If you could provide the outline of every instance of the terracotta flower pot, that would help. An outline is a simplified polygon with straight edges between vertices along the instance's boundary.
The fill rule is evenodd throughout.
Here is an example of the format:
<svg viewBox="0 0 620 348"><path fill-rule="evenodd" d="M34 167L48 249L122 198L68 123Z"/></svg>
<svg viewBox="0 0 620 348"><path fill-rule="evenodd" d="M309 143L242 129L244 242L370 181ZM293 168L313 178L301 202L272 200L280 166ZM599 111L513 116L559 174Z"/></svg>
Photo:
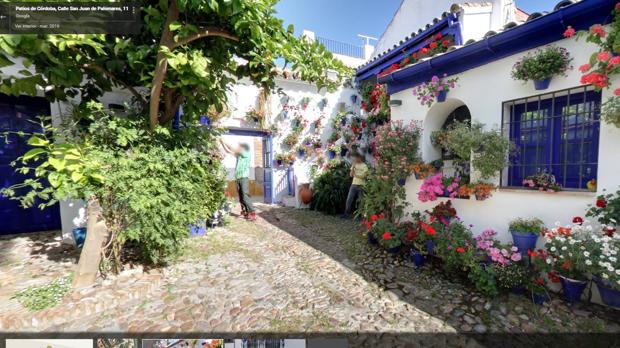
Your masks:
<svg viewBox="0 0 620 348"><path fill-rule="evenodd" d="M299 192L301 201L305 204L309 204L312 200L313 196L313 193L309 186L309 184L303 184L302 187Z"/></svg>

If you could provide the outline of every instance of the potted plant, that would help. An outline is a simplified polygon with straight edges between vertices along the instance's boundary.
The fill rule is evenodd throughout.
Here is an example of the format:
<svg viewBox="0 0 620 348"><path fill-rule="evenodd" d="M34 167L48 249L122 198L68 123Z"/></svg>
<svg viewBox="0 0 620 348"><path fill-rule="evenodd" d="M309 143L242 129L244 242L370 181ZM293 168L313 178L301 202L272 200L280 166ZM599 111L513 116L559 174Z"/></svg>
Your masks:
<svg viewBox="0 0 620 348"><path fill-rule="evenodd" d="M336 154L340 153L341 149L341 147L340 145L332 144L328 146L328 157L331 161L332 160L335 158Z"/></svg>
<svg viewBox="0 0 620 348"><path fill-rule="evenodd" d="M528 188L532 189L546 192L553 193L557 192L561 190L561 186L557 183L554 175L545 171L526 177L523 181L523 185Z"/></svg>
<svg viewBox="0 0 620 348"><path fill-rule="evenodd" d="M435 173L435 168L429 164L421 162L422 163L416 163L412 165L411 170L414 174L417 180L421 180L425 179L431 175Z"/></svg>
<svg viewBox="0 0 620 348"><path fill-rule="evenodd" d="M550 301L550 296L547 290L546 280L539 274L535 273L526 283L526 289L529 293L531 297L532 302L538 305L542 305L546 302Z"/></svg>
<svg viewBox="0 0 620 348"><path fill-rule="evenodd" d="M305 157L306 153L306 148L304 144L297 146L296 150L297 150L298 157L301 158Z"/></svg>
<svg viewBox="0 0 620 348"><path fill-rule="evenodd" d="M306 110L311 101L311 98L309 97L303 97L300 102L300 107L304 110Z"/></svg>
<svg viewBox="0 0 620 348"><path fill-rule="evenodd" d="M620 221L620 189L614 193L604 193L598 196L594 205L591 205L586 215L586 216L595 218L602 226L605 233L610 235L614 233Z"/></svg>
<svg viewBox="0 0 620 348"><path fill-rule="evenodd" d="M430 107L436 102L440 103L445 101L448 93L451 89L455 88L459 78L454 78L448 79L445 74L443 79L433 75L430 82L422 84L413 89L413 95L417 97L421 104Z"/></svg>
<svg viewBox="0 0 620 348"><path fill-rule="evenodd" d="M495 275L496 277L498 286L515 294L522 295L525 291L524 285L525 286L527 279L527 270L523 264L519 262L514 262L503 265L499 264L494 266Z"/></svg>
<svg viewBox="0 0 620 348"><path fill-rule="evenodd" d="M457 213L456 209L452 205L452 201L448 200L449 201L441 202L430 211L427 211L428 214L436 220L447 226L453 219L457 218Z"/></svg>
<svg viewBox="0 0 620 348"><path fill-rule="evenodd" d="M456 198L465 199L469 199L473 191L472 185L468 184L464 184L459 187L456 192Z"/></svg>
<svg viewBox="0 0 620 348"><path fill-rule="evenodd" d="M344 157L346 156L349 150L346 146L341 146L340 153L341 156Z"/></svg>
<svg viewBox="0 0 620 348"><path fill-rule="evenodd" d="M444 192L444 187L442 182L443 178L443 174L441 172L426 178L420 188L420 190L417 195L419 200L422 202L426 202L433 201L437 200L437 197L442 196Z"/></svg>
<svg viewBox="0 0 620 348"><path fill-rule="evenodd" d="M620 240L614 236L607 233L603 230L603 232L591 232L586 235L587 241L583 253L586 258L585 262L588 272L592 275L592 279L597 286L602 302L609 306L620 309Z"/></svg>
<svg viewBox="0 0 620 348"><path fill-rule="evenodd" d="M386 249L389 254L397 254L401 251L402 245L401 235L401 231L392 224L388 222L390 224L386 228L378 230L384 232L380 236L380 244ZM383 221L388 221L384 219Z"/></svg>
<svg viewBox="0 0 620 348"><path fill-rule="evenodd" d="M283 142L289 149L292 148L297 144L299 139L299 135L296 133L293 132L289 134L283 139Z"/></svg>
<svg viewBox="0 0 620 348"><path fill-rule="evenodd" d="M569 302L574 303L580 301L583 293L587 285L587 279L586 275L588 268L589 252L586 251L587 237L589 233L583 225L583 219L579 218L575 218L573 224L568 226L557 226L545 232L545 244L546 252L533 260L539 269L547 269L547 271L552 271L554 275L559 275L565 299Z"/></svg>
<svg viewBox="0 0 620 348"><path fill-rule="evenodd" d="M568 70L572 68L571 63L572 59L566 49L558 46L550 45L528 54L521 58L513 67L511 75L513 79L524 81L534 81L535 90L543 90L547 89L553 76L561 75L565 75Z"/></svg>
<svg viewBox="0 0 620 348"><path fill-rule="evenodd" d="M483 201L491 197L492 196L492 192L495 188L496 187L492 184L481 182L480 182L473 184L471 187L473 193L478 201Z"/></svg>
<svg viewBox="0 0 620 348"><path fill-rule="evenodd" d="M545 227L543 221L537 218L525 219L527 218L518 218L513 220L509 224L509 230L512 236L514 245L515 245L523 256L527 255L528 250L534 250L535 248L538 237Z"/></svg>
<svg viewBox="0 0 620 348"><path fill-rule="evenodd" d="M442 195L442 197L452 198L456 198L457 194L457 191L460 186L460 177L451 177L443 176L442 179L442 185L444 189L444 191Z"/></svg>

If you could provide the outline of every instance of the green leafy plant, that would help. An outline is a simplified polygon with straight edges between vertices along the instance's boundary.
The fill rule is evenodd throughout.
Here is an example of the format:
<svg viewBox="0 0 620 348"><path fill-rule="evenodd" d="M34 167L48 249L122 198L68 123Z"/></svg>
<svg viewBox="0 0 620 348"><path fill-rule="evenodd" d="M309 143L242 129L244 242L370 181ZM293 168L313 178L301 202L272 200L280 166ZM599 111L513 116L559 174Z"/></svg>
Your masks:
<svg viewBox="0 0 620 348"><path fill-rule="evenodd" d="M501 135L500 130L484 130L484 124L476 122L472 124L465 122L456 122L447 129L433 134L434 141L455 156L455 161L462 166L470 163L476 171L477 170L483 180L491 178L508 165L508 155L514 147L510 141Z"/></svg>
<svg viewBox="0 0 620 348"><path fill-rule="evenodd" d="M384 213L389 221L394 222L398 222L404 215L404 210L407 205L406 194L404 187L397 185L395 181L386 179L377 173L377 169L371 169L368 174L364 188L365 192L358 213L363 217L368 218L375 214Z"/></svg>
<svg viewBox="0 0 620 348"><path fill-rule="evenodd" d="M323 212L330 215L340 214L344 212L348 193L352 180L350 176L350 166L344 161L340 161L336 160L331 162L325 166L325 171L317 176L312 186L314 195L311 204L311 209Z"/></svg>
<svg viewBox="0 0 620 348"><path fill-rule="evenodd" d="M528 81L533 80L543 80L558 75L562 75L572 68L570 64L572 60L567 50L561 47L550 45L528 54L519 60L514 66L512 72L512 78L516 80Z"/></svg>
<svg viewBox="0 0 620 348"><path fill-rule="evenodd" d="M472 282L477 290L484 295L488 297L496 297L499 293L495 272L495 268L492 266L481 265L480 263L472 263L470 267L468 275L468 279Z"/></svg>
<svg viewBox="0 0 620 348"><path fill-rule="evenodd" d="M605 122L618 128L620 128L620 96L612 96L603 103L601 107L601 119Z"/></svg>
<svg viewBox="0 0 620 348"><path fill-rule="evenodd" d="M72 275L57 279L45 285L37 287L32 287L16 292L11 298L19 301L26 309L33 311L38 311L53 307L60 303L66 295L70 291L71 287Z"/></svg>
<svg viewBox="0 0 620 348"><path fill-rule="evenodd" d="M529 233L540 234L544 230L545 226L544 222L540 219L536 218L517 218L510 221L509 225L509 229L511 232L529 234Z"/></svg>

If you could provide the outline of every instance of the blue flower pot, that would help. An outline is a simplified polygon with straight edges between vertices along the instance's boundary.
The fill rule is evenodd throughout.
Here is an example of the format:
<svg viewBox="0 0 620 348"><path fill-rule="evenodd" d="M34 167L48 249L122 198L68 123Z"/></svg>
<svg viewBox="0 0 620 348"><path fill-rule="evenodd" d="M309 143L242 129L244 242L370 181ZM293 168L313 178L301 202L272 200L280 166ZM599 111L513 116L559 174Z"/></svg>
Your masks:
<svg viewBox="0 0 620 348"><path fill-rule="evenodd" d="M82 248L84 244L86 236L87 231L88 230L84 227L80 228L74 228L72 231L73 237L78 248Z"/></svg>
<svg viewBox="0 0 620 348"><path fill-rule="evenodd" d="M358 96L356 95L351 95L350 97L352 104L356 104L357 102L357 100Z"/></svg>
<svg viewBox="0 0 620 348"><path fill-rule="evenodd" d="M376 238L372 233L368 232L367 234L368 242L372 245L376 245L378 244L378 240Z"/></svg>
<svg viewBox="0 0 620 348"><path fill-rule="evenodd" d="M203 126L208 126L210 125L210 121L209 117L205 116L200 116L200 124L205 125Z"/></svg>
<svg viewBox="0 0 620 348"><path fill-rule="evenodd" d="M536 246L537 238L538 240L538 235L534 233L529 233L525 234L523 233L519 233L511 231L514 247L515 245L523 257L528 255L528 250L534 250Z"/></svg>
<svg viewBox="0 0 620 348"><path fill-rule="evenodd" d="M299 150L298 153L299 157L303 158L305 155L305 150Z"/></svg>
<svg viewBox="0 0 620 348"><path fill-rule="evenodd" d="M606 305L615 308L620 308L620 291L616 290L611 287L609 283L599 278L600 277L593 276L593 279L597 285L602 302Z"/></svg>
<svg viewBox="0 0 620 348"><path fill-rule="evenodd" d="M411 250L411 259L415 266L417 267L421 267L423 266L425 261L424 256L419 252L415 250Z"/></svg>
<svg viewBox="0 0 620 348"><path fill-rule="evenodd" d="M400 179L399 178L398 183L400 186L405 186L406 182L406 179Z"/></svg>
<svg viewBox="0 0 620 348"><path fill-rule="evenodd" d="M277 166L282 166L283 162L282 160L277 160L275 161Z"/></svg>
<svg viewBox="0 0 620 348"><path fill-rule="evenodd" d="M447 97L447 94L448 92L444 90L440 91L437 97L437 102L440 103L445 102Z"/></svg>
<svg viewBox="0 0 620 348"><path fill-rule="evenodd" d="M560 278L565 300L568 302L573 303L579 302L586 287L587 283L586 281L580 281L567 278L561 276Z"/></svg>
<svg viewBox="0 0 620 348"><path fill-rule="evenodd" d="M399 246L395 247L387 249L387 252L390 254L398 254L401 250L402 246Z"/></svg>
<svg viewBox="0 0 620 348"><path fill-rule="evenodd" d="M346 125L347 121L346 117L345 119L344 117L341 121L341 125L343 126Z"/></svg>
<svg viewBox="0 0 620 348"><path fill-rule="evenodd" d="M534 80L534 84L535 90L545 90L549 88L551 80L551 78L546 78L548 79L540 80Z"/></svg>
<svg viewBox="0 0 620 348"><path fill-rule="evenodd" d="M444 191L442 195L442 197L446 197L449 198L451 193L448 189L444 189Z"/></svg>
<svg viewBox="0 0 620 348"><path fill-rule="evenodd" d="M534 304L541 305L550 300L550 298L548 294L532 294L532 301Z"/></svg>
<svg viewBox="0 0 620 348"><path fill-rule="evenodd" d="M510 290L511 292L512 293L516 295L523 295L525 294L525 290L524 287L520 286L519 287L515 287Z"/></svg>
<svg viewBox="0 0 620 348"><path fill-rule="evenodd" d="M336 154L337 153L333 150L329 150L328 153L328 157L331 161L332 160L335 158Z"/></svg>
<svg viewBox="0 0 620 348"><path fill-rule="evenodd" d="M435 255L434 251L435 245L434 241L430 240L429 240L425 242L425 246L427 251L429 255Z"/></svg>
<svg viewBox="0 0 620 348"><path fill-rule="evenodd" d="M340 154L343 157L347 155L348 151L348 149L346 148L342 148Z"/></svg>
<svg viewBox="0 0 620 348"><path fill-rule="evenodd" d="M200 221L195 225L191 225L189 229L190 229L190 237L195 237L204 236L206 233L206 221Z"/></svg>

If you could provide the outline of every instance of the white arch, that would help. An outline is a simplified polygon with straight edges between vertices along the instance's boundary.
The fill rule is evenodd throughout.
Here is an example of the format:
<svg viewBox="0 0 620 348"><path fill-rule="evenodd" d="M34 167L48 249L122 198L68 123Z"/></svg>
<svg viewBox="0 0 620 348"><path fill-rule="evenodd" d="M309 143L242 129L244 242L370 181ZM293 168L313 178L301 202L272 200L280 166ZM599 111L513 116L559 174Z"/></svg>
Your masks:
<svg viewBox="0 0 620 348"><path fill-rule="evenodd" d="M441 158L441 150L431 144L431 133L441 129L448 117L453 111L462 106L467 106L464 102L458 99L452 98L448 98L445 102L435 103L429 110L424 118L421 149L422 149L422 158L427 163Z"/></svg>

